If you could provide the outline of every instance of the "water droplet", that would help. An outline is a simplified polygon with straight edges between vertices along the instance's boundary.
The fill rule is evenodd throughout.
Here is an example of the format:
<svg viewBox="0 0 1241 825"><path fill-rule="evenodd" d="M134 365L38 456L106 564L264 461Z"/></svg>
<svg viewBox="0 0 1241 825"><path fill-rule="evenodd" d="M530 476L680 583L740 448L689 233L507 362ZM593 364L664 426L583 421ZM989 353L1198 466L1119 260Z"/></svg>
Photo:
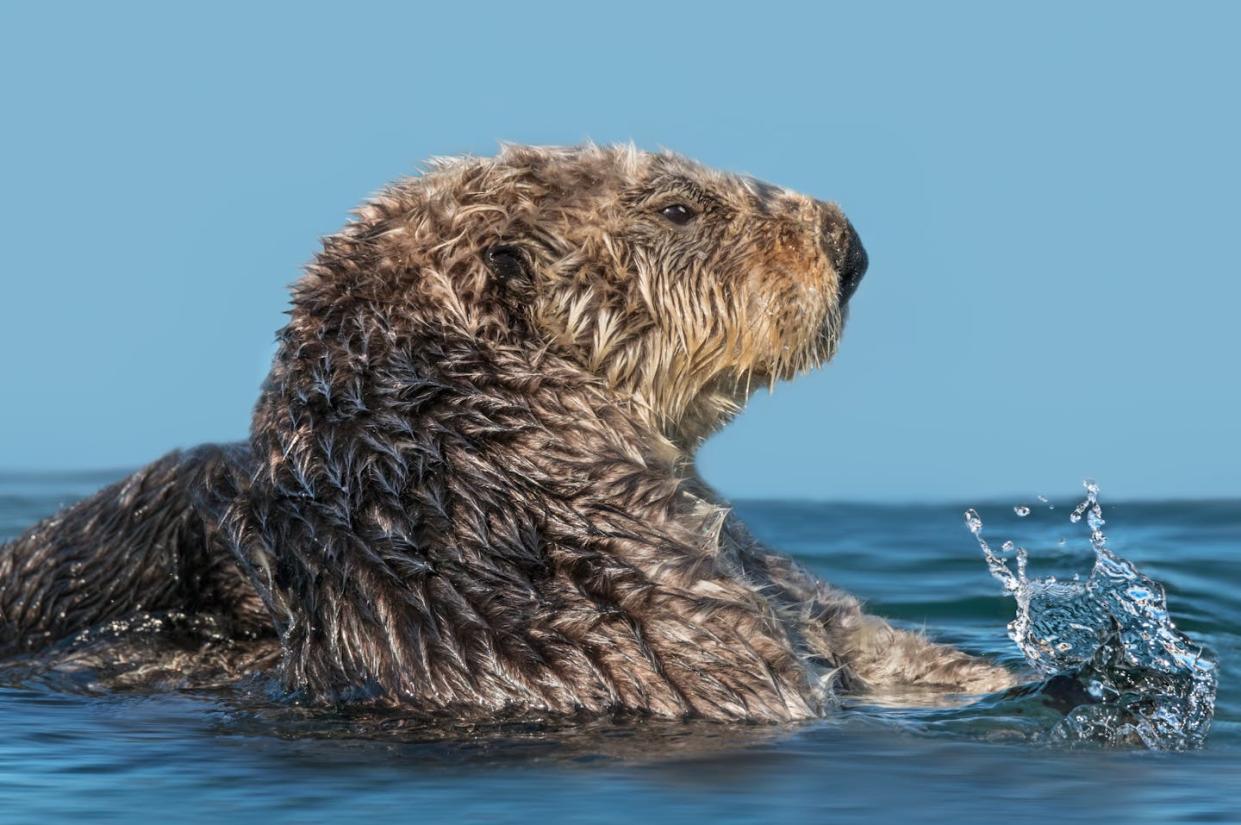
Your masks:
<svg viewBox="0 0 1241 825"><path fill-rule="evenodd" d="M1024 505L1019 505L1014 507L1014 511L1018 517L1024 518L1028 516L1031 512L1029 507Z"/></svg>

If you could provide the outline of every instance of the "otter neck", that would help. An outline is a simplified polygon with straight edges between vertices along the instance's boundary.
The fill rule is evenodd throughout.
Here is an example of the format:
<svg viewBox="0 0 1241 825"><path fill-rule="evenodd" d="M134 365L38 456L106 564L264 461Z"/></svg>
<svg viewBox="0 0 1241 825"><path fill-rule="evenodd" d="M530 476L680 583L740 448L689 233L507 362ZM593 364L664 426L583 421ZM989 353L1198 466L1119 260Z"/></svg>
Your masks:
<svg viewBox="0 0 1241 825"><path fill-rule="evenodd" d="M668 448L676 451L684 464L692 464L698 450L709 437L725 427L742 409L749 394L748 388L733 378L720 377L708 383L690 400L674 410L666 410L662 404L648 400L647 393L613 389L615 404L631 411L633 418L642 421L653 442L666 443Z"/></svg>
<svg viewBox="0 0 1241 825"><path fill-rule="evenodd" d="M353 338L342 340L305 339L291 323L255 411L251 442L270 483L291 496L331 501L334 510L374 507L375 500L419 495L419 488L482 482L518 487L533 480L545 491L566 487L578 490L597 476L603 482L630 464L674 478L692 472L692 457L699 443L736 409L728 397L706 397L686 415L669 421L640 398L616 392L602 380L552 352L489 344L472 337L427 332L400 342Z"/></svg>

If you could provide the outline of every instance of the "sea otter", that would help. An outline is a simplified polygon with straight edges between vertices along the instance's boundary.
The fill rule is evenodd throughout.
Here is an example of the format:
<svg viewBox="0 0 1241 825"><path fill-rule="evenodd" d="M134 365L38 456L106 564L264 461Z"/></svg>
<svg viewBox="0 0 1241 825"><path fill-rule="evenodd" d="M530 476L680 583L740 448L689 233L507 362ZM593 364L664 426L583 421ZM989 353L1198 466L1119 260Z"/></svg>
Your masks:
<svg viewBox="0 0 1241 825"><path fill-rule="evenodd" d="M633 714L781 722L817 716L842 692L905 686L975 694L1011 686L1010 671L864 614L859 602L756 543L693 469L694 449L738 410L754 387L787 379L832 357L868 255L839 207L749 178L720 173L673 154L588 145L574 148L506 147L497 157L436 160L423 175L395 182L359 208L353 221L330 238L293 288L291 316L256 407L249 442L175 453L50 518L0 549L0 653L30 652L99 623L153 610L213 616L230 633L279 639L278 679L290 694L312 702L364 702L455 714Z"/></svg>

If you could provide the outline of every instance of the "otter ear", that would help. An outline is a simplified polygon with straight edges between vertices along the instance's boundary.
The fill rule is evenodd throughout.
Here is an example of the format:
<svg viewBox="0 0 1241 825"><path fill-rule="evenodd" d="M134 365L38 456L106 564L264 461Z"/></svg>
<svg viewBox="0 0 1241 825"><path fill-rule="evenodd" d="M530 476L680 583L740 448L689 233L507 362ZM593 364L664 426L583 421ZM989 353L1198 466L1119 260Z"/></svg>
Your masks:
<svg viewBox="0 0 1241 825"><path fill-rule="evenodd" d="M500 244L490 248L485 252L484 257L488 267L497 277L506 282L518 279L527 279L529 274L529 263L525 252L518 246L507 244Z"/></svg>

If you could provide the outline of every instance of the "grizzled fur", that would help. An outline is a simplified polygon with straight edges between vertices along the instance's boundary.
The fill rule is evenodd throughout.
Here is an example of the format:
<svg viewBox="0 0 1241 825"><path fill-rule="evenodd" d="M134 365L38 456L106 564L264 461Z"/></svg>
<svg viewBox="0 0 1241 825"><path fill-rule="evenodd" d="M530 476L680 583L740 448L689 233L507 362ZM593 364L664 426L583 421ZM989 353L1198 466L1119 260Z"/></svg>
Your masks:
<svg viewBox="0 0 1241 825"><path fill-rule="evenodd" d="M449 159L376 195L323 249L294 288L291 316L256 409L249 444L174 454L45 522L0 550L0 650L27 650L98 622L142 610L173 609L221 614L241 634L275 628L284 649L280 675L287 689L310 700L397 703L448 713L615 712L722 719L787 720L819 715L837 690L919 687L976 693L1012 685L1009 672L864 614L858 602L755 543L693 473L693 449L737 410L753 386L787 378L832 356L843 324L844 303L866 264L855 234L836 207L744 178L717 173L672 155L588 146L570 149L508 147L496 158ZM690 220L670 220L672 206L687 207Z"/></svg>
<svg viewBox="0 0 1241 825"><path fill-rule="evenodd" d="M205 517L202 497L216 486L230 484L237 473L237 461L249 461L245 445L199 447L191 452L173 452L121 481L39 523L17 539L0 548L0 655L36 650L68 635L100 624L141 614L168 611L212 615L240 635L262 635L270 626L270 619L248 580L240 573L226 545L218 539L216 521Z"/></svg>

